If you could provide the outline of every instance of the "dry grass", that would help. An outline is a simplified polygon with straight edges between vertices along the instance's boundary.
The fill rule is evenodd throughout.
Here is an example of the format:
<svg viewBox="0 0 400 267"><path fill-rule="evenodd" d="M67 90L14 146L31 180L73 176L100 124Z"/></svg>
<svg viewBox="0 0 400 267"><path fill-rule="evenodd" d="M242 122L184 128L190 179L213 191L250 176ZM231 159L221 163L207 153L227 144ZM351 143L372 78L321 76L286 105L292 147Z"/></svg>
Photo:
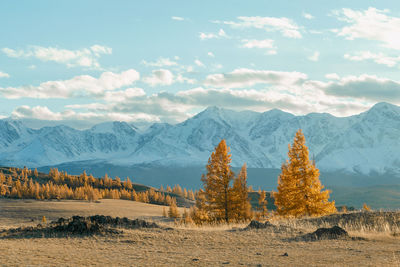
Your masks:
<svg viewBox="0 0 400 267"><path fill-rule="evenodd" d="M122 235L112 236L14 239L0 239L0 265L9 266L155 266L227 266L327 266L400 266L400 238L385 238L362 240L326 240L313 242L291 241L286 238L303 232L314 231L316 227L313 221L300 220L296 223L287 221L273 221L276 225L291 224L286 232L272 232L265 229L241 231L233 230L246 224L196 227L188 226L174 226L175 230L152 229L124 230ZM49 221L59 217L69 217L74 214L86 216L97 214L133 218L146 218L167 225L174 225L174 223L161 217L162 207L129 201L113 200L102 201L102 203L67 202L32 202L0 200L0 228L32 224L29 219L41 220L41 216L45 215ZM289 256L282 256L285 252Z"/></svg>
<svg viewBox="0 0 400 267"><path fill-rule="evenodd" d="M285 219L285 220L277 218L272 221L276 224L288 226L297 229L302 229L305 231L322 227L331 227L337 225L347 230L351 235L366 238L398 238L400 234L400 212L385 212L379 211L371 212L365 211L362 212L338 213L322 217L312 218L314 217L299 219Z"/></svg>

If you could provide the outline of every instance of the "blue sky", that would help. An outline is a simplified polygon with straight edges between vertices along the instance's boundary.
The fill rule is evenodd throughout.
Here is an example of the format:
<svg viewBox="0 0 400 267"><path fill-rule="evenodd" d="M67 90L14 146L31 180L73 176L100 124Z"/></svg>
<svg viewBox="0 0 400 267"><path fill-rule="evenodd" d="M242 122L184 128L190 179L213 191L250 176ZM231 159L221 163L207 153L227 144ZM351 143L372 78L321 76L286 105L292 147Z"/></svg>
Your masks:
<svg viewBox="0 0 400 267"><path fill-rule="evenodd" d="M0 1L0 8L0 117L31 119L88 126L102 121L119 120L133 122L179 122L211 105L240 110L264 111L277 108L296 114L306 114L312 112L327 112L337 116L346 116L364 111L376 103L383 101L400 104L400 4L396 1L316 1Z"/></svg>

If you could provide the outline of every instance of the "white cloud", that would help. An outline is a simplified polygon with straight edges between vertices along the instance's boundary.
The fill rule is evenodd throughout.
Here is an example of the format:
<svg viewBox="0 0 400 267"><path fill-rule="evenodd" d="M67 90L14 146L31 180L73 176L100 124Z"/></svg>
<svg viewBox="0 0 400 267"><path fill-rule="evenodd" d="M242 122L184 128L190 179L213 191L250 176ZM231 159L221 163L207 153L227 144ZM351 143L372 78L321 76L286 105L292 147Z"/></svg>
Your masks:
<svg viewBox="0 0 400 267"><path fill-rule="evenodd" d="M158 70L153 70L151 75L143 78L142 81L154 87L155 86L163 86L170 85L174 83L174 76L171 71L164 69L160 69Z"/></svg>
<svg viewBox="0 0 400 267"><path fill-rule="evenodd" d="M173 66L177 66L178 64L177 62L170 59L171 58L165 58L161 57L154 62L148 62L144 60L143 59L142 64L147 65L145 66L158 67ZM179 60L179 57L176 57L175 60Z"/></svg>
<svg viewBox="0 0 400 267"><path fill-rule="evenodd" d="M121 112L110 112L108 111L104 113L94 112L76 112L72 110L66 110L62 112L55 112L51 111L48 107L44 106L38 106L32 107L24 105L16 108L12 113L11 117L15 119L33 119L49 121L61 121L65 120L70 121L86 121L91 123L91 124L108 121L125 121L129 122L138 121L150 121L155 122L159 121L158 115L156 116L144 113L138 112L134 114L130 114Z"/></svg>
<svg viewBox="0 0 400 267"><path fill-rule="evenodd" d="M218 36L226 38L228 38L228 36L223 29L220 29L218 32Z"/></svg>
<svg viewBox="0 0 400 267"><path fill-rule="evenodd" d="M103 55L112 54L112 49L108 47L95 44L89 48L85 48L80 50L72 50L62 49L51 47L31 46L24 50L16 50L8 48L3 48L2 50L8 57L17 58L35 58L45 62L50 61L62 64L64 64L68 67L78 67L76 66L98 69L100 68L100 64L97 60Z"/></svg>
<svg viewBox="0 0 400 267"><path fill-rule="evenodd" d="M326 82L307 80L306 74L291 72L259 71L240 69L232 74L240 76L223 81L228 84L237 83L231 88L204 88L200 87L175 93L161 92L147 96L142 88L131 88L114 91L107 91L103 93L102 102L85 104L74 104L66 106L63 112L54 112L43 106L30 107L26 106L19 107L12 112L13 117L24 118L32 118L50 120L75 120L93 122L116 120L131 121L145 120L150 121L179 122L187 118L196 110L212 105L240 110L245 109L259 111L263 111L273 108L277 108L297 114L305 114L311 112L328 112L335 115L351 115L365 110L377 100L381 101L388 97L394 101L400 101L400 82L365 75L357 77L347 77L341 78L336 74L329 74L325 75L332 81ZM251 89L233 89L238 83L242 84L268 83L272 85L259 90ZM360 99L363 101L357 101L353 99ZM178 77L174 80L178 83ZM379 97L381 93L384 97Z"/></svg>
<svg viewBox="0 0 400 267"><path fill-rule="evenodd" d="M109 91L105 92L104 97L105 100L109 102L122 102L126 99L128 98L132 98L144 96L146 95L143 89L141 88L128 88L124 90L114 91Z"/></svg>
<svg viewBox="0 0 400 267"><path fill-rule="evenodd" d="M300 27L290 19L284 17L280 18L272 17L262 17L256 16L252 17L242 16L237 17L238 21L222 21L224 22L216 21L213 22L217 23L222 23L230 26L234 28L253 28L262 29L269 32L278 31L284 36L290 38L302 38L300 31Z"/></svg>
<svg viewBox="0 0 400 267"><path fill-rule="evenodd" d="M311 61L317 62L319 60L320 52L316 51L315 51L312 56L311 56L307 58Z"/></svg>
<svg viewBox="0 0 400 267"><path fill-rule="evenodd" d="M274 45L274 40L268 39L263 40L259 40L251 39L253 40L243 39L242 42L243 43L242 47L245 48L255 48L266 49L268 54L272 55L278 53L276 52L276 48Z"/></svg>
<svg viewBox="0 0 400 267"><path fill-rule="evenodd" d="M153 87L156 86L166 86L171 85L177 82L182 83L193 84L197 82L195 79L193 79L185 77L180 73L179 72L176 76L169 70L163 69L159 69L157 70L153 70L151 75L147 76L142 79L143 82Z"/></svg>
<svg viewBox="0 0 400 267"><path fill-rule="evenodd" d="M400 38L398 38L400 26L400 17L394 17L387 15L390 10L381 10L371 7L363 11L358 11L351 9L345 8L340 11L333 12L338 18L338 19L347 23L349 25L339 29L334 29L338 36L343 36L349 40L360 39L358 38L379 41L386 47L398 50L400 50Z"/></svg>
<svg viewBox="0 0 400 267"><path fill-rule="evenodd" d="M223 65L218 63L214 63L216 64L213 64L211 69L215 71L216 70L222 69L223 67Z"/></svg>
<svg viewBox="0 0 400 267"><path fill-rule="evenodd" d="M386 101L400 103L400 81L391 80L391 79L382 78L372 75L363 74L359 76L348 76L325 83L323 82L309 81L308 84L322 90L329 95L348 98L349 97L362 100L373 101Z"/></svg>
<svg viewBox="0 0 400 267"><path fill-rule="evenodd" d="M193 66L188 66L187 65L186 70L188 73L195 71L194 70Z"/></svg>
<svg viewBox="0 0 400 267"><path fill-rule="evenodd" d="M215 56L212 52L208 52L207 55L210 57L214 58Z"/></svg>
<svg viewBox="0 0 400 267"><path fill-rule="evenodd" d="M4 72L0 71L0 78L8 78L11 76L9 74Z"/></svg>
<svg viewBox="0 0 400 267"><path fill-rule="evenodd" d="M199 37L202 40L212 39L229 38L229 37L222 28L218 31L218 33L206 33L200 32Z"/></svg>
<svg viewBox="0 0 400 267"><path fill-rule="evenodd" d="M48 107L42 106L36 106L32 108L26 105L24 105L15 109L12 113L12 117L17 118L33 118L41 120L61 120L63 116L62 115L64 114L59 113L55 113L49 110Z"/></svg>
<svg viewBox="0 0 400 267"><path fill-rule="evenodd" d="M340 78L340 76L336 73L328 73L330 74L326 74L325 76L327 79L334 80L339 80Z"/></svg>
<svg viewBox="0 0 400 267"><path fill-rule="evenodd" d="M199 87L184 91L180 91L174 94L166 92L162 92L148 96L128 97L122 101L118 102L103 104L97 104L79 105L69 108L87 108L88 112L105 114L112 113L118 113L131 114L142 113L157 117L159 121L179 122L190 116L192 110L214 105L228 108L241 110L245 109L259 111L264 111L273 108L277 108L297 114L305 114L311 112L329 112L338 115L347 115L366 110L368 105L356 103L332 96L327 95L322 91L314 87L305 88L290 91L284 90L227 89L203 88Z"/></svg>
<svg viewBox="0 0 400 267"><path fill-rule="evenodd" d="M274 40L269 39L261 40L254 40L242 39L243 47L248 48L266 48L273 49L274 47Z"/></svg>
<svg viewBox="0 0 400 267"><path fill-rule="evenodd" d="M112 48L111 48L104 46L98 45L94 45L89 48L96 54L97 58L98 56L99 58L100 54L112 54Z"/></svg>
<svg viewBox="0 0 400 267"><path fill-rule="evenodd" d="M198 80L188 78L183 76L182 74L178 74L176 77L175 81L179 83L195 84L197 81Z"/></svg>
<svg viewBox="0 0 400 267"><path fill-rule="evenodd" d="M103 72L98 79L88 75L77 76L69 80L57 81L49 81L42 83L38 86L34 86L30 85L28 86L14 87L0 88L0 92L3 97L10 98L45 98L66 98L87 96L102 97L106 91L113 90L133 84L135 81L139 80L140 76L136 70L131 69L120 73Z"/></svg>
<svg viewBox="0 0 400 267"><path fill-rule="evenodd" d="M205 68L205 66L200 60L196 59L194 62L197 66Z"/></svg>
<svg viewBox="0 0 400 267"><path fill-rule="evenodd" d="M229 88L241 88L258 84L268 84L288 86L298 84L307 79L307 75L303 73L297 72L285 72L279 71L261 70L257 70L241 68L226 74L216 74L208 75L204 83L205 85L210 86Z"/></svg>
<svg viewBox="0 0 400 267"><path fill-rule="evenodd" d="M344 54L344 58L353 61L359 61L372 60L376 63L385 65L389 67L393 67L397 65L400 61L400 56L396 57L393 57L387 56L380 52L381 53L373 53L369 51L362 51L352 55L348 54Z"/></svg>
<svg viewBox="0 0 400 267"><path fill-rule="evenodd" d="M303 12L302 15L303 17L309 20L314 19L314 15L313 17L311 14Z"/></svg>
<svg viewBox="0 0 400 267"><path fill-rule="evenodd" d="M176 16L172 16L171 19L174 20L179 21L183 21L186 20L182 17Z"/></svg>

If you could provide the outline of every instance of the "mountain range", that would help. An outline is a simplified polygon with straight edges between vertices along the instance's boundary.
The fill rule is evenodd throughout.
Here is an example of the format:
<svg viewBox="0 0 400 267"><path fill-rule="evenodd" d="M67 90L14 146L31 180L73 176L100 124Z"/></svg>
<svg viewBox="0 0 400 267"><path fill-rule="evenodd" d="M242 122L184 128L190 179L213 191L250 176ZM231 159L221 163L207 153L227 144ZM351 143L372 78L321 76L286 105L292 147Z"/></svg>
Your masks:
<svg viewBox="0 0 400 267"><path fill-rule="evenodd" d="M245 162L249 168L263 168L278 169L287 157L288 144L292 143L295 132L301 128L306 138L306 143L310 150L310 154L321 171L366 174L400 174L400 107L386 103L378 103L367 111L357 115L346 117L335 117L326 113L311 113L307 115L298 116L275 109L262 113L250 111L236 111L214 107L210 107L181 123L173 125L165 123L156 123L144 130L140 130L133 125L123 122L108 122L99 124L85 130L79 130L63 125L33 129L26 126L22 121L9 119L0 119L0 164L7 166L26 166L31 167L52 166L75 162L94 161L107 163L116 166L132 166L145 165L175 167L204 166L216 145L224 138L231 150L233 166L239 167Z"/></svg>

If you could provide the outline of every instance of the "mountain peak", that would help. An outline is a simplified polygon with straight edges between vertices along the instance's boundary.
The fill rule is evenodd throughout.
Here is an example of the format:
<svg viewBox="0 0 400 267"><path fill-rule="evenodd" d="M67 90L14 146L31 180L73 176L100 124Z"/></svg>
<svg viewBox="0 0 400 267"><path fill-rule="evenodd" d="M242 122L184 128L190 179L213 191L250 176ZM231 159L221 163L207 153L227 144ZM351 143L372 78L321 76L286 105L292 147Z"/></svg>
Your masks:
<svg viewBox="0 0 400 267"><path fill-rule="evenodd" d="M203 111L215 112L221 110L221 108L217 106L209 106Z"/></svg>
<svg viewBox="0 0 400 267"><path fill-rule="evenodd" d="M369 115L369 116L374 115L378 115L382 116L383 115L387 117L389 116L392 117L396 117L400 115L400 107L397 106L386 102L381 102L376 104L365 113Z"/></svg>
<svg viewBox="0 0 400 267"><path fill-rule="evenodd" d="M373 105L371 109L399 109L399 107L395 105L391 104L387 102L378 102L380 103L376 103L374 106Z"/></svg>

